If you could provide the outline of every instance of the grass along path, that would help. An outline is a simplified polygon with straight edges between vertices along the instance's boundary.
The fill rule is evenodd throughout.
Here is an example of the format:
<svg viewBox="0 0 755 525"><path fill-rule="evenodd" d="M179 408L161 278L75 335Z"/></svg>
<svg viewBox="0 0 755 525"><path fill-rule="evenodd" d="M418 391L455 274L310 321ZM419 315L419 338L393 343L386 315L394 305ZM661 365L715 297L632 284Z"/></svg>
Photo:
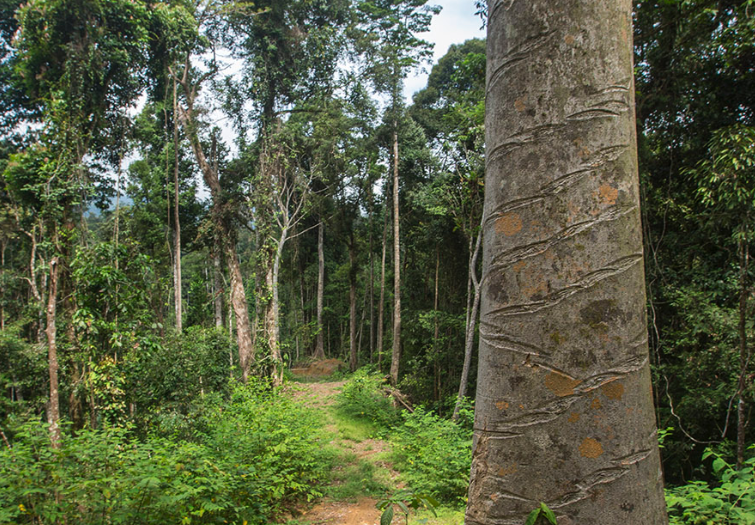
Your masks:
<svg viewBox="0 0 755 525"><path fill-rule="evenodd" d="M315 383L295 383L294 395L312 409L320 412L325 425L324 431L336 455L332 472L331 484L323 489L324 497L296 518L288 521L288 525L380 525L380 512L375 506L377 501L404 488L400 475L394 468L390 460L390 442L375 437L378 430L370 421L352 419L339 412L335 405L337 396L345 381ZM429 525L454 525L463 523L463 512L439 509L437 518L428 512L410 516L410 523L425 523ZM404 518L402 514L396 514L393 524L404 524Z"/></svg>

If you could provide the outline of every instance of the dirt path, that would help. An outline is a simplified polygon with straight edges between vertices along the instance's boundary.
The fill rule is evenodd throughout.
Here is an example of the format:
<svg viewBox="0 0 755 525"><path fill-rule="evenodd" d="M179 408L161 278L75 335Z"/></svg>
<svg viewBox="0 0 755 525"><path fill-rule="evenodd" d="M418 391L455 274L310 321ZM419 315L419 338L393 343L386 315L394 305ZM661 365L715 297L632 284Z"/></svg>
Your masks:
<svg viewBox="0 0 755 525"><path fill-rule="evenodd" d="M326 423L325 431L332 436L331 444L339 450L343 459L336 464L333 470L333 485L327 489L325 497L290 523L300 525L378 525L380 521L380 512L375 506L378 496L375 492L392 491L402 486L397 481L398 473L393 470L389 460L390 446L388 442L365 434L365 428L337 416L334 407L336 397L344 381L321 383L295 383L293 395L314 409L322 410ZM372 491L372 495L365 495L361 489L368 494Z"/></svg>

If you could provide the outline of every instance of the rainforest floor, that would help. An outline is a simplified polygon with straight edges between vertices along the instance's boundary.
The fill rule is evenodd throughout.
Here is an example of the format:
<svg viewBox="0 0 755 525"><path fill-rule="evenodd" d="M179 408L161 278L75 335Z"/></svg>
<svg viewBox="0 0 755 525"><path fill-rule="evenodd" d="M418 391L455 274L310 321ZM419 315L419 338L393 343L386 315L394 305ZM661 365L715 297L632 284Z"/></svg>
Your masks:
<svg viewBox="0 0 755 525"><path fill-rule="evenodd" d="M331 474L330 484L322 489L323 497L304 508L298 509L285 523L289 525L379 525L381 512L375 507L378 501L404 488L400 473L394 467L391 461L391 445L389 441L380 437L379 429L367 421L351 419L336 408L336 398L345 381L326 382L292 382L293 395L311 409L319 412L323 422L325 435L336 455ZM437 517L428 511L409 515L409 524L455 525L464 523L462 510L436 509ZM405 524L404 515L397 512L392 524Z"/></svg>

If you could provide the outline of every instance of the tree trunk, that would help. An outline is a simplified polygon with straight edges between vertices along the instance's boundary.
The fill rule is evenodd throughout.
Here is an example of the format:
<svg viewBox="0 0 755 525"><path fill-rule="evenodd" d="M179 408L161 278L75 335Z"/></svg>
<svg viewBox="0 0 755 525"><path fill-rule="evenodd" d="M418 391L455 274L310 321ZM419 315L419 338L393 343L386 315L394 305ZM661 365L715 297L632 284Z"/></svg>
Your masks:
<svg viewBox="0 0 755 525"><path fill-rule="evenodd" d="M433 380L434 390L434 400L436 401L440 400L439 383L438 348L437 347L439 336L439 321L438 317L439 299L439 285L440 249L438 245L436 245L436 264L434 290L434 324L433 347L434 381Z"/></svg>
<svg viewBox="0 0 755 525"><path fill-rule="evenodd" d="M394 121L393 146L393 227L394 237L393 241L394 253L394 304L393 341L390 372L391 383L395 386L398 384L400 360L401 356L401 292L400 288L401 282L400 273L400 241L399 218L399 182L398 178L399 172L399 154L397 130L397 122Z"/></svg>
<svg viewBox="0 0 755 525"><path fill-rule="evenodd" d="M283 369L280 342L279 298L279 292L278 279L281 260L284 246L288 237L288 226L284 226L281 232L274 258L272 272L272 293L271 316L272 328L269 339L271 354L275 369L273 373L273 382L276 386L282 383L283 373Z"/></svg>
<svg viewBox="0 0 755 525"><path fill-rule="evenodd" d="M225 252L231 283L230 300L236 323L236 329L239 359L243 382L247 382L249 373L254 356L248 310L242 275L235 244L235 237L229 227L227 219L224 215L222 191L217 171L208 162L196 131L196 124L194 120L194 104L195 89L187 82L189 66L187 61L181 83L186 95L186 108L179 108L178 112L198 164L203 175L204 180L210 190L212 199L212 218L217 234L221 240L221 246Z"/></svg>
<svg viewBox="0 0 755 525"><path fill-rule="evenodd" d="M382 371L382 357L383 347L384 325L385 295L385 273L386 263L387 241L388 209L384 210L384 222L382 246L381 269L380 294L378 308L378 324L376 345L378 353L378 369Z"/></svg>
<svg viewBox="0 0 755 525"><path fill-rule="evenodd" d="M348 247L349 251L349 259L350 263L349 276L349 300L350 310L349 319L350 369L353 373L357 368L357 349L356 332L357 328L356 287L356 247L352 232L352 237Z"/></svg>
<svg viewBox="0 0 755 525"><path fill-rule="evenodd" d="M648 352L634 113L631 10L630 0L606 0L601 2L492 0L489 6L486 129L486 180L479 360L472 470L465 524L521 525L530 511L544 502L555 512L559 524L600 525L661 525L667 523L653 407Z"/></svg>
<svg viewBox="0 0 755 525"><path fill-rule="evenodd" d="M59 264L58 257L53 257L50 261L50 275L46 311L46 332L48 351L49 388L48 422L52 448L60 448L60 423L59 386L58 373L59 369L57 352L56 311L58 290Z"/></svg>
<svg viewBox="0 0 755 525"><path fill-rule="evenodd" d="M318 264L317 301L317 326L316 347L314 357L317 361L325 359L324 344L324 337L322 320L324 300L324 268L325 264L324 257L324 223L321 219L318 229Z"/></svg>
<svg viewBox="0 0 755 525"><path fill-rule="evenodd" d="M740 369L738 389L737 420L737 455L736 466L738 470L743 468L746 445L746 406L744 395L746 386L747 366L749 362L749 356L746 327L747 315L747 300L749 293L747 278L749 262L749 246L747 241L750 235L743 235L739 242L740 262L740 286L739 309L739 331Z"/></svg>
<svg viewBox="0 0 755 525"><path fill-rule="evenodd" d="M173 87L173 103L174 127L173 131L174 153L174 239L174 294L176 325L176 329L179 334L182 333L182 288L181 265L181 232L179 214L179 183L178 179L179 175L178 130L177 107L177 83L174 78Z"/></svg>
<svg viewBox="0 0 755 525"><path fill-rule="evenodd" d="M474 345L474 339L476 328L476 323L480 300L480 285L476 271L477 263L481 246L482 234L482 228L478 233L473 254L468 272L473 285L474 293L471 310L468 316L468 320L466 329L464 361L457 400L452 417L455 422L458 419L459 411L467 389L469 372Z"/></svg>
<svg viewBox="0 0 755 525"><path fill-rule="evenodd" d="M372 184L370 183L368 190L369 222L369 273L368 278L369 286L368 290L369 298L369 359L370 363L374 363L374 345L375 341L374 326L374 268L373 245L373 203Z"/></svg>

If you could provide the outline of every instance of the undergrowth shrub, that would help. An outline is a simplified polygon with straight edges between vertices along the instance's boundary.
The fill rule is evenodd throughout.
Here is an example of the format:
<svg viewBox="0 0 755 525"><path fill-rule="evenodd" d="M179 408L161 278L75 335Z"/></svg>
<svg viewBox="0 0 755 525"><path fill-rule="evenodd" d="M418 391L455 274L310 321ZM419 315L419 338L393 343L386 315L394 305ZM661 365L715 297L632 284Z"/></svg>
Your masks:
<svg viewBox="0 0 755 525"><path fill-rule="evenodd" d="M670 525L755 525L755 456L746 461L741 470L737 470L720 456L708 450L702 458L714 457L712 465L714 474L719 481L712 486L704 481L693 481L681 486L672 488L666 490L666 499L670 521ZM755 446L751 446L749 450L755 450Z"/></svg>
<svg viewBox="0 0 755 525"><path fill-rule="evenodd" d="M400 415L384 391L386 380L378 374L363 368L356 371L344 385L338 399L338 408L347 415L359 419L369 420L382 429L388 429L400 422Z"/></svg>
<svg viewBox="0 0 755 525"><path fill-rule="evenodd" d="M209 430L194 441L174 441L154 434L140 441L124 428L81 431L75 436L65 431L59 451L51 448L46 425L30 421L17 429L11 448L0 449L0 523L37 524L70 523L151 524L228 523L259 525L269 523L293 500L319 496L317 484L327 475L329 459L319 438L318 423L311 414L287 397L261 383L233 389L230 402L210 396L201 417L212 419L213 425L203 425Z"/></svg>
<svg viewBox="0 0 755 525"><path fill-rule="evenodd" d="M404 423L395 428L392 434L394 460L407 484L413 491L430 495L446 504L457 505L464 502L467 494L472 452L472 431L470 427L460 422L456 422L441 417L421 407L412 413L404 412ZM468 419L468 409L464 409L460 421Z"/></svg>

